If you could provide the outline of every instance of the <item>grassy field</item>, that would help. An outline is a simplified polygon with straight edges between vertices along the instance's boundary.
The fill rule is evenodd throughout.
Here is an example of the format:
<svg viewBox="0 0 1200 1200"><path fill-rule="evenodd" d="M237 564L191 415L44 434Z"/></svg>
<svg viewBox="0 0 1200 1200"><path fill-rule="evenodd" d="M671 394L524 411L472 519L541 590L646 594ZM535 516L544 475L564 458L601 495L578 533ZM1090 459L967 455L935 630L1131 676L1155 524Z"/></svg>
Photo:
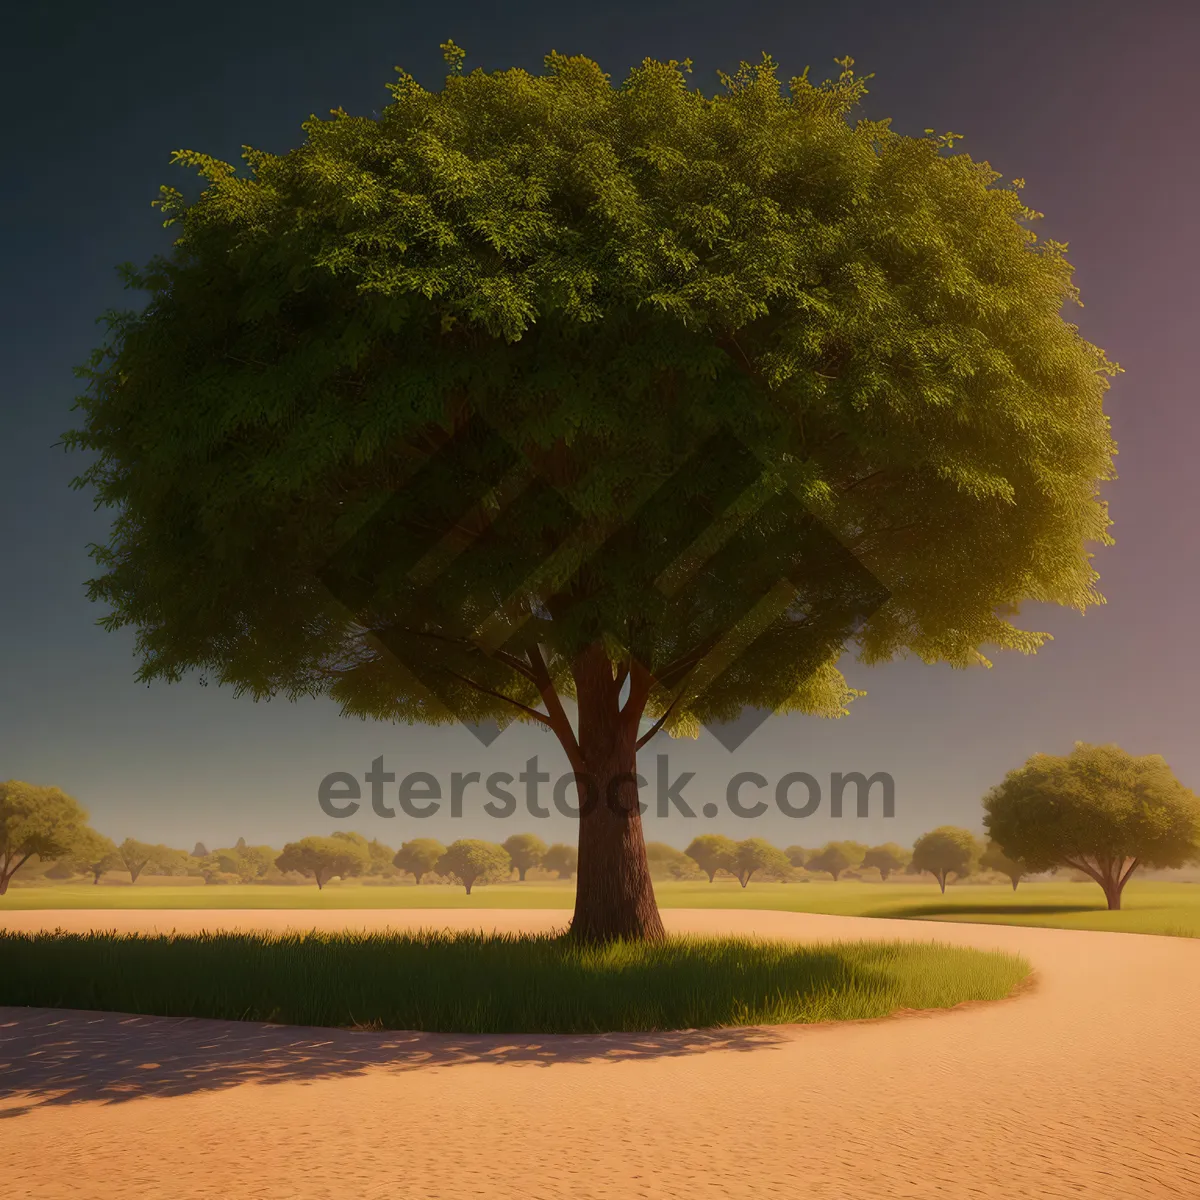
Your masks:
<svg viewBox="0 0 1200 1200"><path fill-rule="evenodd" d="M884 943L794 946L743 939L674 938L659 944L622 944L585 948L551 936L368 934L140 936L0 933L0 1004L251 1020L304 1025L484 1033L565 1033L630 1032L874 1018L902 1009L930 1009L1007 996L1028 975L1029 964L1016 956L932 945Z"/></svg>
<svg viewBox="0 0 1200 1200"><path fill-rule="evenodd" d="M1045 882L1023 883L1015 894L1008 885L951 885L943 897L933 882L869 883L860 882L752 883L744 891L736 882L661 882L655 885L660 906L749 908L897 918L1026 924L1200 937L1200 884L1134 880L1126 888L1122 912L1107 912L1099 888L1089 883ZM157 880L130 885L77 883L12 887L0 900L0 913L7 909L80 908L444 908L572 908L574 884L553 882L510 883L476 887L470 897L459 886L370 886L355 882L335 883L324 887L249 885L205 886L199 882Z"/></svg>

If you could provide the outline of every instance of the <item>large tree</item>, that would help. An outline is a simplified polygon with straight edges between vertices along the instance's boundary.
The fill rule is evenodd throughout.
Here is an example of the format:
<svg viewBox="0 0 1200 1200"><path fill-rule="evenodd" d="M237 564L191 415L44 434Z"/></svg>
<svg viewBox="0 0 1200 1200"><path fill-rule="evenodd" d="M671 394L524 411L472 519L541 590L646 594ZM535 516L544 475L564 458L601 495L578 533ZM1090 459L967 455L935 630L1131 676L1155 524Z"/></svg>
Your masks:
<svg viewBox="0 0 1200 1200"><path fill-rule="evenodd" d="M812 872L825 872L830 873L835 883L843 871L859 866L863 863L867 850L862 844L852 841L834 841L827 844L819 851L809 857L805 863L805 869Z"/></svg>
<svg viewBox="0 0 1200 1200"><path fill-rule="evenodd" d="M1095 745L1079 742L1067 756L1036 754L984 796L984 824L1006 857L1023 862L1031 872L1066 866L1082 872L1102 887L1109 910L1120 910L1122 891L1137 867L1174 868L1200 856L1200 799L1178 781L1161 755L1132 756L1116 745Z"/></svg>
<svg viewBox="0 0 1200 1200"><path fill-rule="evenodd" d="M189 150L174 156L209 181L194 199L164 187L160 204L179 236L170 252L124 278L150 297L142 311L110 314L110 336L86 366L81 426L66 439L93 458L79 480L116 514L90 595L109 606L108 628L135 627L143 680L209 677L255 697L330 694L348 714L409 722L539 723L555 733L580 786L579 882L571 930L576 937L660 936L635 784L637 751L661 728L683 735L754 709L841 716L854 695L835 665L849 639L867 663L907 653L960 666L983 662L986 645L1032 653L1043 638L1010 622L1024 599L1083 608L1098 599L1087 545L1109 541L1098 485L1113 474L1104 395L1113 366L1059 311L1076 295L1062 243L1038 238L1018 187L954 148L953 135L908 137L855 111L866 89L847 58L836 81L780 83L773 61L743 67L712 97L689 85L687 63L645 61L618 86L590 59L550 54L543 71L461 72L461 51L448 43L446 86L428 91L402 72L380 114L309 119L301 146L281 155L246 149L246 171Z"/></svg>
<svg viewBox="0 0 1200 1200"><path fill-rule="evenodd" d="M87 814L74 799L57 788L30 784L15 780L0 782L0 895L6 894L12 876L31 858L35 856L46 862L68 857L85 836Z"/></svg>
<svg viewBox="0 0 1200 1200"><path fill-rule="evenodd" d="M480 839L460 839L451 843L435 868L439 874L451 876L464 885L467 895L471 894L473 885L477 882L498 882L509 876L513 868L512 858L503 846Z"/></svg>

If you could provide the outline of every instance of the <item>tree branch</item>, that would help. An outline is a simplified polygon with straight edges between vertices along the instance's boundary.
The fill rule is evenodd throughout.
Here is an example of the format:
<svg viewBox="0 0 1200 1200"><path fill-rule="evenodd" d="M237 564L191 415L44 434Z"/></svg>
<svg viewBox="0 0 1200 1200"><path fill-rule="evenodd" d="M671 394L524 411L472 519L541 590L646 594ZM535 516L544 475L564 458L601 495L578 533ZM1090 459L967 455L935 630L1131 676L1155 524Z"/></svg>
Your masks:
<svg viewBox="0 0 1200 1200"><path fill-rule="evenodd" d="M585 765L575 732L566 714L539 647L535 641L526 652L533 672L534 681L538 687L549 716L547 723L557 736L567 755L572 768L580 774L584 773Z"/></svg>
<svg viewBox="0 0 1200 1200"><path fill-rule="evenodd" d="M447 674L482 693L509 704L553 730L554 726L547 716L511 697L488 688L448 668L442 668Z"/></svg>

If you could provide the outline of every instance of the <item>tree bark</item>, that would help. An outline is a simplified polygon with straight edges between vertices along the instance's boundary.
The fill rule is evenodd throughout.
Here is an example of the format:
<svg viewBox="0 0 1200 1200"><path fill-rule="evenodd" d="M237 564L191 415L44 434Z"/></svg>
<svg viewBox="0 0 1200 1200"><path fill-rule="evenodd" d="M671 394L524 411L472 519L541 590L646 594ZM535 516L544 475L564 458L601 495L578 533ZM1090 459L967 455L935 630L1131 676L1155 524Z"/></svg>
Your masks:
<svg viewBox="0 0 1200 1200"><path fill-rule="evenodd" d="M586 942L656 939L666 937L648 869L636 781L636 748L638 725L650 686L649 676L638 666L631 671L629 696L623 707L620 702L621 685L613 675L612 666L601 644L593 643L580 654L574 664L579 731L575 745L563 741L577 776L579 803L579 853L575 910L569 932L573 939Z"/></svg>
<svg viewBox="0 0 1200 1200"><path fill-rule="evenodd" d="M526 872L527 868L522 867L518 867L519 881L524 883L526 876Z"/></svg>
<svg viewBox="0 0 1200 1200"><path fill-rule="evenodd" d="M468 897L471 893L472 883L469 881L464 881L465 890Z"/></svg>
<svg viewBox="0 0 1200 1200"><path fill-rule="evenodd" d="M1121 908L1121 899L1123 886L1119 880L1113 879L1106 879L1102 885L1106 899L1108 910L1118 912Z"/></svg>

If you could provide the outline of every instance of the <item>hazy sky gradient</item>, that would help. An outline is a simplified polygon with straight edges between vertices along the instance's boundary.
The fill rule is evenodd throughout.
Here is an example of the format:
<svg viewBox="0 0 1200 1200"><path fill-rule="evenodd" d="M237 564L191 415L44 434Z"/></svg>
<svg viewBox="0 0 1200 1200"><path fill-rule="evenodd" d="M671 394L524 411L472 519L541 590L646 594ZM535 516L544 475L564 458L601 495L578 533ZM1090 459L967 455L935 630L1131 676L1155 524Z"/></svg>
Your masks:
<svg viewBox="0 0 1200 1200"><path fill-rule="evenodd" d="M1194 633L1197 574L1194 366L1200 251L1194 67L1200 44L1200 5L1069 0L989 6L957 3L699 3L541 4L210 3L193 10L126 1L119 6L35 5L8 18L1 58L10 165L1 195L0 523L6 571L0 598L0 775L59 785L79 798L104 833L179 844L282 840L335 827L316 807L317 781L335 769L362 774L378 754L393 771L518 770L533 752L555 776L566 766L552 737L511 729L487 752L463 729L410 729L343 720L329 703L255 705L212 687L134 684L131 636L103 634L83 593L87 543L103 539L108 519L67 485L80 466L52 445L72 422L73 374L101 334L94 320L106 306L129 306L112 267L125 259L140 263L170 243L149 203L160 184L189 178L167 158L184 146L236 162L242 142L281 152L301 141L300 121L338 105L358 114L383 108L397 63L434 87L443 72L437 44L450 35L468 51L467 67L539 66L547 50L588 54L618 77L643 56L693 58L695 83L712 91L716 72L770 50L784 75L837 73L832 58L850 53L861 70L876 72L866 110L910 134L928 127L965 134L960 148L1027 182L1025 201L1047 214L1045 233L1068 241L1087 309L1069 317L1126 368L1109 395L1121 478L1108 488L1118 545L1097 555L1107 605L1085 615L1030 609L1023 621L1056 637L1036 658L1001 657L992 671L959 672L909 663L847 673L870 692L842 722L776 717L732 756L714 740L654 743L676 769L697 772L685 793L695 806L720 800L733 772L890 771L897 783L895 819L648 820L647 836L681 843L704 830L814 845L835 836L906 841L938 822L978 825L980 794L1033 751L1065 752L1074 740L1117 741L1134 753L1162 752L1188 786L1200 788L1195 692L1200 660ZM489 821L477 804L463 821L353 819L350 826L395 844L412 835L505 837L527 827L552 840L575 837L568 819Z"/></svg>

